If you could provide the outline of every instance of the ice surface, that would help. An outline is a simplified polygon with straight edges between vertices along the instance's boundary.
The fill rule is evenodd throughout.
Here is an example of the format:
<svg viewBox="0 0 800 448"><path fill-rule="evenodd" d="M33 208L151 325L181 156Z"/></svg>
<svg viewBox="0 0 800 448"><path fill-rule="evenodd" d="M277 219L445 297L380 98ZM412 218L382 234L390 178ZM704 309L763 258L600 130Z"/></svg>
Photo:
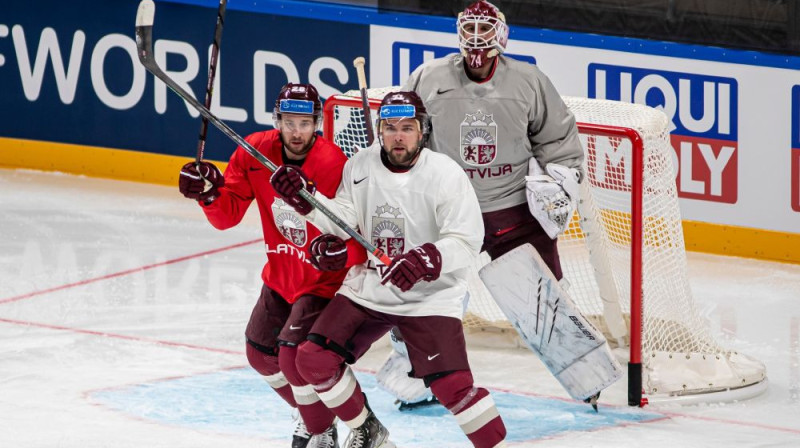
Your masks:
<svg viewBox="0 0 800 448"><path fill-rule="evenodd" d="M243 331L260 288L259 275L264 259L258 216L252 208L241 225L223 232L213 229L195 204L168 187L21 170L0 170L0 425L0 447L286 447L293 427L290 411L245 363ZM800 446L800 266L702 254L689 253L689 275L694 295L720 343L758 358L767 365L769 389L759 397L738 403L627 408L623 381L602 393L600 416L587 412L588 406L572 402L530 351L516 348L488 349L481 344L469 348L477 383L493 389L501 412L507 419L511 447L711 447ZM380 342L357 365L372 403L401 448L467 446L450 417L439 408L401 414L371 384L371 374L385 358L389 346Z"/></svg>

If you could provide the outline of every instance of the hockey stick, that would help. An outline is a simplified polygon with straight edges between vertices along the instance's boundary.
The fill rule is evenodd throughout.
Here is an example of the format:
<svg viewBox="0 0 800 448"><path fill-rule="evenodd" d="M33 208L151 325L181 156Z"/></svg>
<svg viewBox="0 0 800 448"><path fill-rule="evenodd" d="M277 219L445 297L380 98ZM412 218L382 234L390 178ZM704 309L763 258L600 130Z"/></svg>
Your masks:
<svg viewBox="0 0 800 448"><path fill-rule="evenodd" d="M210 110L219 51L224 22L227 0L220 0L217 13L217 17L209 64L208 77L204 104L206 108ZM206 141L208 126L208 120L204 116L202 119L195 162L199 163L203 158Z"/></svg>
<svg viewBox="0 0 800 448"><path fill-rule="evenodd" d="M151 0L142 0L139 5L136 20L136 39L137 49L140 61L145 68L164 83L174 92L198 111L212 124L241 147L270 171L274 172L278 167L252 146L225 123L213 114L163 72L154 59L152 49L152 33L155 11L155 3ZM338 216L323 205L309 192L304 189L300 191L300 196L311 204L387 266L391 265L391 260L381 249L377 248L344 222Z"/></svg>
<svg viewBox="0 0 800 448"><path fill-rule="evenodd" d="M362 100L362 105L367 135L367 146L371 146L374 141L374 134L373 125L371 117L371 110L369 104L369 99L367 93L367 85L365 72L364 68L365 64L365 57L357 57L353 62L354 67L356 68Z"/></svg>

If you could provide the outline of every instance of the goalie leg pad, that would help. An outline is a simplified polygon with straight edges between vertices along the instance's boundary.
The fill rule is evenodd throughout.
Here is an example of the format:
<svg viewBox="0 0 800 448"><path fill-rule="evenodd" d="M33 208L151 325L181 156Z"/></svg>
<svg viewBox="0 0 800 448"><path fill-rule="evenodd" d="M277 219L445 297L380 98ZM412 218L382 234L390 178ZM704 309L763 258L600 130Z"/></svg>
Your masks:
<svg viewBox="0 0 800 448"><path fill-rule="evenodd" d="M376 374L376 378L378 386L393 395L399 400L406 403L414 403L429 399L433 396L432 392L425 385L422 379L409 377L409 372L413 369L407 356L393 350Z"/></svg>
<svg viewBox="0 0 800 448"><path fill-rule="evenodd" d="M534 351L573 399L585 400L618 380L622 375L622 369L612 353L604 336L585 319L531 245L525 244L501 256L480 270L479 275L503 312L529 348Z"/></svg>

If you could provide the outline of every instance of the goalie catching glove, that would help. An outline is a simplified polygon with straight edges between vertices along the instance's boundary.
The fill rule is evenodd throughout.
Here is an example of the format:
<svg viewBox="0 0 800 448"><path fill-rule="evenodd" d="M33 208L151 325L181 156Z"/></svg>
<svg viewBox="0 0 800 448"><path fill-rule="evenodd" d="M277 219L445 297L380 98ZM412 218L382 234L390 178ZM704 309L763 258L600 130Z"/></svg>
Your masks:
<svg viewBox="0 0 800 448"><path fill-rule="evenodd" d="M298 168L282 165L276 169L270 178L270 183L275 191L291 206L300 214L306 215L313 210L313 206L307 201L300 196L300 191L304 189L313 195L316 190L314 182L308 179L304 173Z"/></svg>
<svg viewBox="0 0 800 448"><path fill-rule="evenodd" d="M415 247L409 251L393 259L392 263L382 277L382 285L390 282L397 287L403 292L410 290L415 284L422 280L430 282L439 278L442 266L441 254L435 245L431 243L426 243L422 245Z"/></svg>
<svg viewBox="0 0 800 448"><path fill-rule="evenodd" d="M577 206L577 202L579 198L579 192L580 170L553 163L547 164L545 173L535 158L531 158L529 162L529 174L526 178L526 193L530 212L534 216L551 239L555 239L559 234L565 231Z"/></svg>
<svg viewBox="0 0 800 448"><path fill-rule="evenodd" d="M180 171L179 184L179 190L186 198L202 201L206 204L213 202L219 195L219 189L225 185L225 180L222 174L216 166L209 162L203 161L197 162L190 162L184 165Z"/></svg>
<svg viewBox="0 0 800 448"><path fill-rule="evenodd" d="M309 246L309 251L311 256L310 261L313 266L318 270L323 271L337 271L345 268L348 259L347 248L344 240L333 234L321 234L312 240Z"/></svg>

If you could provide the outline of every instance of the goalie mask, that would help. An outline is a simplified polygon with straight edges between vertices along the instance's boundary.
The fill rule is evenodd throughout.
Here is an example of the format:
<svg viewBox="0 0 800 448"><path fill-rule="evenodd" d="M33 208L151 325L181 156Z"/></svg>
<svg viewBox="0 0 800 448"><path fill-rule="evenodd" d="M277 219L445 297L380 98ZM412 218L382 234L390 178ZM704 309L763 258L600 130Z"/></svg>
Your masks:
<svg viewBox="0 0 800 448"><path fill-rule="evenodd" d="M458 14L457 24L459 40L459 49L469 67L476 69L483 67L495 57L505 51L509 31L505 21L505 16L496 6L484 0L480 0L471 4L462 12Z"/></svg>
<svg viewBox="0 0 800 448"><path fill-rule="evenodd" d="M416 92L395 92L387 94L382 101L379 109L378 126L378 134L381 146L385 147L382 134L382 127L384 122L395 123L405 118L414 118L418 124L421 137L418 143L418 148L422 148L426 145L430 132L430 123L426 109L421 99Z"/></svg>
<svg viewBox="0 0 800 448"><path fill-rule="evenodd" d="M281 119L283 113L299 115L309 115L313 116L317 130L322 122L322 107L319 94L315 87L310 84L299 84L289 83L283 86L276 100L273 115L273 120L276 127Z"/></svg>

